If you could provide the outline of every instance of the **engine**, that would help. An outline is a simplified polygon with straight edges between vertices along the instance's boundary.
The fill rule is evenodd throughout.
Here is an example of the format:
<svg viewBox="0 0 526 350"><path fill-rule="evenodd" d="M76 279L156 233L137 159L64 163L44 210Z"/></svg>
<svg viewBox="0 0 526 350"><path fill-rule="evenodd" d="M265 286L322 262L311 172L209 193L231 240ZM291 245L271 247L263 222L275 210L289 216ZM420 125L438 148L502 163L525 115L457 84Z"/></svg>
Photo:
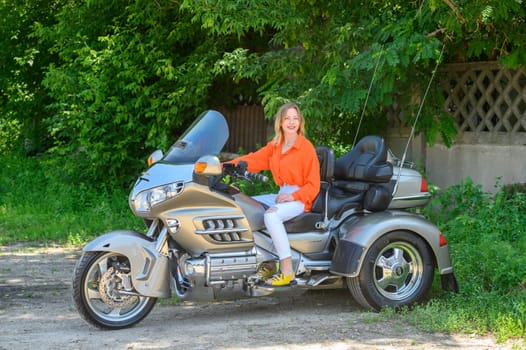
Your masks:
<svg viewBox="0 0 526 350"><path fill-rule="evenodd" d="M238 280L243 280L256 272L257 266L257 259L256 254L251 250L246 252L219 254L208 254L203 257L193 258L186 255L182 257L179 262L180 268L184 277L191 281L192 286L197 287L207 286L211 287L216 286L224 286L235 283Z"/></svg>

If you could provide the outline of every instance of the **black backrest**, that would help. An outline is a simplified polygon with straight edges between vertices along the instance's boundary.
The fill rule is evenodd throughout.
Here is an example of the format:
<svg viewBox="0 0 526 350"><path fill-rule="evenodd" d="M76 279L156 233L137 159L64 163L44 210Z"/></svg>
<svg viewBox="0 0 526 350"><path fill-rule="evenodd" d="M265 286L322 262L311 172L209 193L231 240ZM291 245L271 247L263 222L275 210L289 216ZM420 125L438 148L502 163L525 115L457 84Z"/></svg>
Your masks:
<svg viewBox="0 0 526 350"><path fill-rule="evenodd" d="M329 147L325 146L316 146L316 152L319 160L320 166L320 180L323 182L331 182L334 176L334 170L335 158L333 150Z"/></svg>
<svg viewBox="0 0 526 350"><path fill-rule="evenodd" d="M335 161L334 172L335 179L350 180L357 180L369 182L388 182L392 176L392 165L387 160L387 149L383 138L375 135L370 135L362 138L353 149Z"/></svg>

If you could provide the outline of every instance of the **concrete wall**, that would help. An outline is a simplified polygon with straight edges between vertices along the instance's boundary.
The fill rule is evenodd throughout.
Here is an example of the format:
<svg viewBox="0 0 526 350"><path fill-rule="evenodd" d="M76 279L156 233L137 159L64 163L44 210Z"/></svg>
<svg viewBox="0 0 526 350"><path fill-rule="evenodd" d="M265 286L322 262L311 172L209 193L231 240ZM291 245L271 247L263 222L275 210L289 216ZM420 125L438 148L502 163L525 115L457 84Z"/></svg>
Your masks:
<svg viewBox="0 0 526 350"><path fill-rule="evenodd" d="M498 177L499 184L522 183L526 183L526 146L514 146L486 145L482 144L474 145L465 144L461 145L454 145L448 149L444 145L438 144L432 147L428 147L426 151L426 170L430 182L437 185L442 188L459 183L467 177L471 178L475 184L482 184L484 191L494 193Z"/></svg>

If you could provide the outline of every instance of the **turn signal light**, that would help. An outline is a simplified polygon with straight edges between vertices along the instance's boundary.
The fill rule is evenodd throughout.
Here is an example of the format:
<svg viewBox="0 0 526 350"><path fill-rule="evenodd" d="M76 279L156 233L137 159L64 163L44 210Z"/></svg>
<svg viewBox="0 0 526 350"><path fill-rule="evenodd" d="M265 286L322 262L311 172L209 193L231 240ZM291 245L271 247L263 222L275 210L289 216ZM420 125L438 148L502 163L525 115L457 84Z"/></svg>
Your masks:
<svg viewBox="0 0 526 350"><path fill-rule="evenodd" d="M194 166L194 169L195 173L199 174L203 173L206 169L207 167L207 163L205 162L196 162Z"/></svg>
<svg viewBox="0 0 526 350"><path fill-rule="evenodd" d="M151 167L153 165L154 161L151 155L150 157L148 157L147 163L148 167Z"/></svg>
<svg viewBox="0 0 526 350"><path fill-rule="evenodd" d="M148 167L150 167L154 164L159 161L163 158L163 152L160 150L156 150L148 157L147 161Z"/></svg>

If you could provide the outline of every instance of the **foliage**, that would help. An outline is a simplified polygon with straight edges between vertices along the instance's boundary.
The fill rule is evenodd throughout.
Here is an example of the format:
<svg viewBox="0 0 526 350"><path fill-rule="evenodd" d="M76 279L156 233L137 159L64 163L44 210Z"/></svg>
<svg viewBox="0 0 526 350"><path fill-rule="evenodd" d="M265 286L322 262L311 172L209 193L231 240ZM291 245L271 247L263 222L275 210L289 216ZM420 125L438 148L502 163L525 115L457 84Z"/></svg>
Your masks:
<svg viewBox="0 0 526 350"><path fill-rule="evenodd" d="M29 154L44 152L50 144L43 122L52 114L45 107L52 101L41 85L44 71L49 64L53 62L55 56L49 52L49 46L41 43L33 34L32 24L37 20L44 25L52 25L55 21L53 15L57 8L61 7L65 0L0 0L0 136L9 136L0 138L0 152L4 154L22 149Z"/></svg>
<svg viewBox="0 0 526 350"><path fill-rule="evenodd" d="M2 150L12 151L25 145L28 152L35 154L51 149L55 154L66 157L68 173L76 180L129 182L142 166L140 161L155 148L166 148L198 113L211 106L263 102L269 117L285 99L298 101L308 118L309 137L317 144L350 144L354 137L377 132L387 124L386 115L393 107L403 107L402 121L412 126L418 115L417 132L424 132L430 144L440 137L449 145L455 133L454 119L443 111L437 63L471 60L497 59L515 69L524 63L525 7L522 0L490 1L364 1L343 0L327 2L262 0L258 1L202 0L56 0L50 1L0 0L0 66L0 110L1 116L0 133L12 135L0 141ZM363 128L358 129L362 113L364 117ZM423 100L429 84L429 95Z"/></svg>
<svg viewBox="0 0 526 350"><path fill-rule="evenodd" d="M16 145L20 138L22 128L19 121L15 119L9 119L0 119L0 140L2 140L0 143L0 154L8 154L15 151Z"/></svg>
<svg viewBox="0 0 526 350"><path fill-rule="evenodd" d="M438 15L445 10L454 15L444 18L439 29L447 34L451 42L448 61L487 60L499 60L508 67L516 69L520 66L524 66L526 51L519 43L524 41L524 26L526 22L526 7L523 0L490 1L480 0L466 2L462 1L456 5L452 1L436 0L431 2L438 7L436 11Z"/></svg>
<svg viewBox="0 0 526 350"><path fill-rule="evenodd" d="M458 271L477 292L481 289L489 292L508 293L526 287L526 269L526 256L522 253L526 246L526 194L519 192L510 195L501 188L495 195L482 192L480 185L474 185L470 179L466 179L463 183L450 187L445 191L437 195L426 209L427 216L441 227L453 248L453 261L460 260ZM479 265L482 260L485 264Z"/></svg>
<svg viewBox="0 0 526 350"><path fill-rule="evenodd" d="M18 241L59 242L75 244L83 243L106 231L121 228L144 230L144 224L132 215L126 201L127 192L119 188L97 187L87 183L72 183L63 179L61 164L50 158L27 158L21 155L1 156L2 167L0 169L0 232L0 245Z"/></svg>
<svg viewBox="0 0 526 350"><path fill-rule="evenodd" d="M375 78L366 112L366 127L360 135L378 131L377 127L385 123L383 110L394 103L404 103L414 109L416 97L424 91L418 82L429 79L433 61L439 57L441 42L434 37L425 38L425 26L430 14L423 16L417 12L419 8L405 3L394 5L372 2L360 7L353 6L352 1L331 2L320 8L317 3L294 2L272 2L273 11L239 2L235 9L229 1L208 2L204 0L187 0L182 5L193 9L195 20L199 20L204 27L211 21L210 16L214 17L219 24L231 17L231 12L237 12L236 20L243 21L242 25L213 27L220 34L242 35L248 29L256 31L269 27L276 32L270 40L271 49L263 53L241 48L225 55L215 68L220 72L229 72L237 79L250 79L261 83L260 91L269 116L286 99L298 100L309 119L308 127L313 131L309 134L319 143L334 139L348 144L355 135L347 131L356 129L371 80ZM443 113L432 113L435 123L450 125L453 121ZM285 25L279 21L283 13L287 14ZM373 72L377 64L380 68L373 78ZM429 107L426 116L432 110L439 111L434 107ZM260 18L255 24L250 18Z"/></svg>
<svg viewBox="0 0 526 350"><path fill-rule="evenodd" d="M357 136L377 132L386 125L385 114L391 107L403 106L405 123L412 124L418 114L424 93L437 63L497 58L515 69L524 63L525 7L522 0L492 1L370 1L365 4L344 0L325 3L299 1L161 0L157 1L137 0L104 1L100 0L57 0L49 1L1 0L0 4L1 34L0 132L11 136L0 141L2 150L12 151L23 146L32 154L51 149L58 154L70 156L68 166L74 178L97 180L118 179L125 184L140 167L139 161L155 148L166 148L197 113L210 106L262 101L270 117L284 100L298 101L309 118L309 135L317 144L348 144ZM440 137L448 144L455 132L453 119L443 112L439 85L434 83L419 115L416 131L424 131L429 143ZM362 113L365 121L361 130L357 130Z"/></svg>
<svg viewBox="0 0 526 350"><path fill-rule="evenodd" d="M173 1L121 1L87 1L79 5L65 6L58 15L59 22L52 27L38 26L37 33L43 42L54 43L52 49L60 58L60 65L50 66L43 82L56 102L52 106L55 114L48 124L56 146L54 150L62 154L80 153L84 161L83 173L94 179L121 179L126 184L143 166L137 161L158 147L166 149L183 127L204 108L213 77L207 67L221 49L221 45L213 40L206 33L191 26L184 13L180 12Z"/></svg>
<svg viewBox="0 0 526 350"><path fill-rule="evenodd" d="M448 240L452 259L461 290L460 295L449 295L445 298L437 300L419 309L418 313L410 317L418 317L418 322L421 326L434 328L438 323L447 331L461 331L480 333L494 331L501 340L511 337L524 337L526 333L526 271L526 257L524 253L526 246L526 195L518 191L510 194L507 186L499 186L496 195L482 192L480 185L476 185L468 178L460 184L448 188L434 197L430 206L426 207L425 215L439 225ZM430 319L429 315L440 309L438 318ZM503 305L502 300L507 300Z"/></svg>
<svg viewBox="0 0 526 350"><path fill-rule="evenodd" d="M506 184L502 186L502 190L506 195L510 196L516 193L522 193L526 195L526 183L515 183L511 184Z"/></svg>
<svg viewBox="0 0 526 350"><path fill-rule="evenodd" d="M185 0L182 6L194 14L193 20L215 33L242 36L248 31L273 32L267 51L260 52L244 47L226 53L216 66L217 71L231 73L236 80L249 79L260 83L260 92L269 115L286 99L298 100L309 119L310 134L319 144L334 140L349 144L357 127L359 112L364 111L366 123L361 135L376 132L376 128L385 124L386 109L394 105L403 105L405 122L412 125L441 50L445 51L443 60L448 62L471 59L494 59L503 56L503 62L515 67L522 62L517 57L521 56L526 14L521 1L489 2L483 0L463 2L460 7L449 1L371 1L367 2L341 1L326 3L295 1L234 2L229 1ZM433 143L439 135L448 145L455 134L454 120L442 110L442 97L437 84L432 84L430 99L434 102L425 101L416 131L425 131L428 142ZM370 84L374 79L368 105L364 106Z"/></svg>

